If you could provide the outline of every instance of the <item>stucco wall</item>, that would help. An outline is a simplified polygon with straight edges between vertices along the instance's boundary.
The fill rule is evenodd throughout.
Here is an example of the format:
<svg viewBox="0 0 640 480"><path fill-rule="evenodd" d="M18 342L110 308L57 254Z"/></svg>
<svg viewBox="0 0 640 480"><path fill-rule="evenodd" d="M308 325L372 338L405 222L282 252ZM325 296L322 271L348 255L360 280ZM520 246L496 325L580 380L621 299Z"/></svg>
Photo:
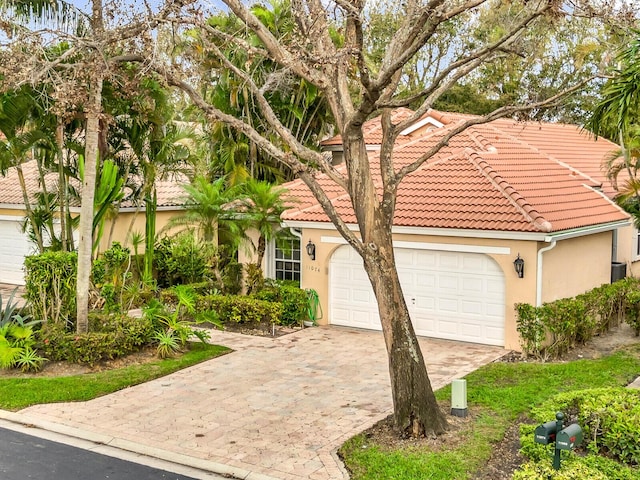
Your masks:
<svg viewBox="0 0 640 480"><path fill-rule="evenodd" d="M8 209L4 209L0 208L0 217L5 216L22 218L24 216L24 212L21 210Z"/></svg>
<svg viewBox="0 0 640 480"><path fill-rule="evenodd" d="M106 223L103 236L99 245L99 250L103 251L111 246L109 242L119 242L124 246L129 247L134 254L134 250L131 241L131 233L139 232L144 239L145 225L145 218L144 211L140 211L136 216L133 212L121 212L114 221ZM156 231L160 232L167 224L171 218L179 212L173 211L158 211L156 217ZM138 253L144 253L144 241L138 248ZM110 238L110 231L113 223L113 232ZM134 218L133 226L131 223Z"/></svg>
<svg viewBox="0 0 640 480"><path fill-rule="evenodd" d="M612 231L598 234L559 241L553 249L543 253L542 302L548 302L563 298L577 295L597 286L610 282L611 274L611 257ZM548 245L541 243L540 249Z"/></svg>
<svg viewBox="0 0 640 480"><path fill-rule="evenodd" d="M634 257L635 240L634 242L635 230L631 225L618 229L617 238L617 248L616 261L625 263L629 266L632 262Z"/></svg>
<svg viewBox="0 0 640 480"><path fill-rule="evenodd" d="M106 222L102 239L99 245L99 251L103 251L110 246L109 241L113 242L117 241L133 250L130 232L138 232L144 235L145 227L145 222L144 211L140 211L136 216L133 212L121 212L115 220ZM179 212L175 211L158 211L156 218L156 229L159 233L167 224L171 218ZM23 218L24 211L10 209L0 209L0 216ZM144 252L144 242L139 248L139 253ZM131 221L135 218L133 225L131 227ZM113 233L110 232L113 224Z"/></svg>

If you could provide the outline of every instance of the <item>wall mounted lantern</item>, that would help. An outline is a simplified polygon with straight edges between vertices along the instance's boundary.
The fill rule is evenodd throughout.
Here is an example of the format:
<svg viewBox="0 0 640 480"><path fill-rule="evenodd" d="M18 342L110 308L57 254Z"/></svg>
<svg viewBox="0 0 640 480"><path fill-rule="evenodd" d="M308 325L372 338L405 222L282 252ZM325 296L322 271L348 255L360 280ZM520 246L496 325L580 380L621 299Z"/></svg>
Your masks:
<svg viewBox="0 0 640 480"><path fill-rule="evenodd" d="M306 251L311 260L315 260L316 256L316 247L314 243L310 240L306 246Z"/></svg>
<svg viewBox="0 0 640 480"><path fill-rule="evenodd" d="M520 256L518 252L517 258L514 261L514 267L517 274L519 278L523 278L524 276L524 266L525 262L524 261Z"/></svg>

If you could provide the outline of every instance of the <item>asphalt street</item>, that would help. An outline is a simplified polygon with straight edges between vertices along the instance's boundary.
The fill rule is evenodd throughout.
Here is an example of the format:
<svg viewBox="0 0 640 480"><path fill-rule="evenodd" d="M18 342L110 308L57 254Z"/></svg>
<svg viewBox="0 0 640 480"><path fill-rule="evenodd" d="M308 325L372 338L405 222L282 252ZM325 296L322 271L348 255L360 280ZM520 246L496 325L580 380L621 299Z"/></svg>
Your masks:
<svg viewBox="0 0 640 480"><path fill-rule="evenodd" d="M96 453L91 451L44 439L0 427L0 479L5 480L96 480L100 479L119 480L195 480L190 477Z"/></svg>

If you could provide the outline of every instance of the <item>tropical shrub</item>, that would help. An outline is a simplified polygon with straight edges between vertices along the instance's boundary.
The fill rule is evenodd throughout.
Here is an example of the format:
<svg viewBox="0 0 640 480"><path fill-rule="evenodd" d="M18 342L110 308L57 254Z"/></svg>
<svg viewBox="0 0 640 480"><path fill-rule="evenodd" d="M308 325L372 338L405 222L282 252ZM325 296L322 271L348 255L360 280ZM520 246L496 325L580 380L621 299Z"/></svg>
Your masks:
<svg viewBox="0 0 640 480"><path fill-rule="evenodd" d="M296 286L283 283L274 283L251 295L257 299L280 303L282 306L282 314L280 323L284 325L290 325L299 324L309 316L309 305L308 292Z"/></svg>
<svg viewBox="0 0 640 480"><path fill-rule="evenodd" d="M576 344L584 343L597 334L607 331L610 327L619 323L619 319L624 317L626 321L640 334L640 283L638 279L628 277L613 284L602 285L576 297L557 300L538 307L523 303L515 304L517 328L522 340L522 348L525 353L541 359L555 358L561 355Z"/></svg>
<svg viewBox="0 0 640 480"><path fill-rule="evenodd" d="M584 441L583 448L593 453L604 455L630 465L636 465L640 464L640 410L640 391L626 388L620 387L585 390L562 393L557 395L537 408L532 409L533 418L541 421L545 418L554 418L556 411L570 412L573 418L581 425L584 435Z"/></svg>
<svg viewBox="0 0 640 480"><path fill-rule="evenodd" d="M198 299L196 307L196 311L214 311L223 325L229 323L254 324L264 323L271 324L280 324L283 312L282 304L258 299L251 297L244 296L222 295L207 295Z"/></svg>
<svg viewBox="0 0 640 480"><path fill-rule="evenodd" d="M633 329L636 336L640 335L640 290L636 289L629 291L626 297L625 310L625 322L630 325Z"/></svg>
<svg viewBox="0 0 640 480"><path fill-rule="evenodd" d="M190 338L196 337L205 344L209 337L207 332L193 327L190 322L190 318L194 318L196 323L205 321L216 326L220 326L215 313L208 311L197 314L196 309L196 303L197 295L192 288L180 285L174 288L177 299L177 303L173 311L169 311L164 305L154 299L143 309L144 317L151 321L154 329L153 339L157 345L157 353L160 358L165 358L171 356L180 351L186 346Z"/></svg>
<svg viewBox="0 0 640 480"><path fill-rule="evenodd" d="M90 332L81 334L68 330L63 324L51 322L43 325L38 334L37 348L49 359L55 361L66 361L85 364L92 366L104 360L111 359L124 356L137 350L151 341L154 332L152 322L145 318L134 318L119 314L101 314L91 313L90 318Z"/></svg>
<svg viewBox="0 0 640 480"><path fill-rule="evenodd" d="M73 252L55 252L49 251L38 255L26 257L25 262L26 279L25 292L25 298L29 304L33 318L40 321L68 324L73 323L76 313L76 306L77 254Z"/></svg>
<svg viewBox="0 0 640 480"><path fill-rule="evenodd" d="M100 295L104 300L104 309L108 312L119 312L122 308L124 290L131 278L131 254L129 249L123 246L118 242L114 242L110 248L103 252L101 256L93 262L92 269L92 278L94 286L98 289Z"/></svg>
<svg viewBox="0 0 640 480"><path fill-rule="evenodd" d="M155 246L154 260L157 274L157 282L160 287L165 287L182 284L187 284L204 281L207 270L207 263L210 252L204 245L200 244L191 232L184 232L171 237L165 235Z"/></svg>

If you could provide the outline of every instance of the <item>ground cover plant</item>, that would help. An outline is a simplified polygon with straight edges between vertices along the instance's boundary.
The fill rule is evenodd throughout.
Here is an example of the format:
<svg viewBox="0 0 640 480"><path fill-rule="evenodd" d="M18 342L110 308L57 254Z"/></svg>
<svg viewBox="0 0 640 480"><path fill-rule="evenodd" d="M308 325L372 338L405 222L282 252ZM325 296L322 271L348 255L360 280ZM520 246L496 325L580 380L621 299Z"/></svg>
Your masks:
<svg viewBox="0 0 640 480"><path fill-rule="evenodd" d="M194 343L185 353L174 358L160 359L153 357L152 361L145 363L139 363L128 365L122 368L111 369L79 375L61 376L20 376L0 377L0 408L15 411L37 404L59 402L85 401L158 378L201 362L229 352L229 348L201 343Z"/></svg>
<svg viewBox="0 0 640 480"><path fill-rule="evenodd" d="M389 478L397 480L423 478L435 480L511 478L515 469L527 459L517 455L519 446L517 424L528 423L534 425L536 421L532 416L532 407L545 405L552 410L562 406L551 401L559 392L569 393L587 389L619 387L627 384L640 374L640 345L635 345L598 359L586 359L556 363L522 362L497 362L486 366L467 376L470 418L452 421L452 430L437 438L421 440L413 439L398 440L390 434L383 423L345 443L339 452L354 480ZM598 477L566 477L571 478L618 478L605 475L612 468L606 457L598 456L586 461L590 469L598 468ZM446 412L450 404L450 388L446 387L436 393L442 407ZM541 479L547 477L526 476L531 467L525 465L523 473L517 473L519 479ZM574 467L577 474L587 470L587 464ZM631 471L635 479L640 476L636 466ZM545 457L544 462L551 466L551 459Z"/></svg>
<svg viewBox="0 0 640 480"><path fill-rule="evenodd" d="M564 392L556 395L531 411L531 418L540 424L554 418L556 411L566 412L565 426L575 422L581 426L584 438L581 445L569 452L563 452L563 463L562 474L565 479L576 478L628 480L637 479L640 474L637 467L640 462L640 445L637 440L640 433L640 391L621 387L608 387ZM533 431L536 425L521 425L520 438L523 453L528 460L515 474L513 478L519 480L546 480L551 472L549 459L553 453L553 446L537 444L533 440Z"/></svg>

